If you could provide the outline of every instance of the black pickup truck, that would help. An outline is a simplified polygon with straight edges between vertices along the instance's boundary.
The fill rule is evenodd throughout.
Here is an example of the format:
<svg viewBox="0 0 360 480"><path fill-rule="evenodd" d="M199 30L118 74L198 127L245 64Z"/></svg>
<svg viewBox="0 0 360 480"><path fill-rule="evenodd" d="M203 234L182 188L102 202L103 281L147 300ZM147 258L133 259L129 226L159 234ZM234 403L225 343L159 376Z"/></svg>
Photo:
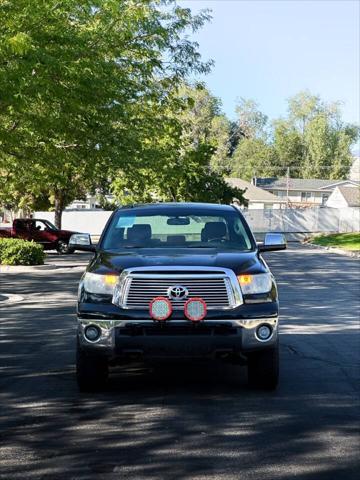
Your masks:
<svg viewBox="0 0 360 480"><path fill-rule="evenodd" d="M147 362L176 359L200 359L215 358L248 366L248 378L251 385L272 390L277 386L279 369L278 320L278 298L275 280L260 252L287 248L282 234L267 234L263 243L257 244L241 212L235 207L229 205L184 203L163 203L122 207L113 213L106 226L97 246L92 245L89 235L79 234L71 236L70 247L95 252L80 282L78 295L77 380L81 390L93 390L103 386L107 379L110 366L140 360Z"/></svg>

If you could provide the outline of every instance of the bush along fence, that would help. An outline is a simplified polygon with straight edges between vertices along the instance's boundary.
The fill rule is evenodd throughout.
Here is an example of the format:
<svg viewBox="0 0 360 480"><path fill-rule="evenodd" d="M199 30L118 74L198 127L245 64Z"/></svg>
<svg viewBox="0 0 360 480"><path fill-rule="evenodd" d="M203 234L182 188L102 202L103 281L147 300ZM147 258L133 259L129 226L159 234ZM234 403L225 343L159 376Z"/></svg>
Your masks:
<svg viewBox="0 0 360 480"><path fill-rule="evenodd" d="M0 264L5 265L40 265L44 264L45 254L41 245L34 242L31 242L19 239L0 239Z"/></svg>

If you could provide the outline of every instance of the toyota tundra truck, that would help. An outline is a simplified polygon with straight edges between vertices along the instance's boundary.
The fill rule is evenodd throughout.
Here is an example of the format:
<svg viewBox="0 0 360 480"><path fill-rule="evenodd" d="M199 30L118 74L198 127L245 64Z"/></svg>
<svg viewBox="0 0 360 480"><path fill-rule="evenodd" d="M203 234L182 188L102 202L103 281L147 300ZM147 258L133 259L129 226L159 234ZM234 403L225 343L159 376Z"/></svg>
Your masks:
<svg viewBox="0 0 360 480"><path fill-rule="evenodd" d="M257 243L242 214L236 206L199 203L161 203L126 206L118 209L111 216L97 245L93 245L88 234L76 234L70 238L70 247L95 253L80 281L78 292L77 316L78 320L76 369L78 386L83 392L104 387L111 366L134 361L152 362L178 360L217 359L247 366L248 380L251 385L266 389L273 389L278 385L279 361L278 315L279 311L278 294L275 280L261 254L266 251L286 249L284 235L271 233L266 235L263 242Z"/></svg>

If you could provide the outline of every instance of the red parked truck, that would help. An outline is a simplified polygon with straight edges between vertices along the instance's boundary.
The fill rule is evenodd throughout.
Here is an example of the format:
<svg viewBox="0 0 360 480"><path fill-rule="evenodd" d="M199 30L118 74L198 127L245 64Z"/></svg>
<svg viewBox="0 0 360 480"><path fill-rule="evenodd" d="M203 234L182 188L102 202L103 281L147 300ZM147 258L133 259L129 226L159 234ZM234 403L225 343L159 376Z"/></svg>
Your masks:
<svg viewBox="0 0 360 480"><path fill-rule="evenodd" d="M0 238L18 238L30 241L34 241L41 244L45 250L57 250L60 254L73 253L75 248L69 248L69 240L72 234L78 233L66 230L60 230L47 220L28 218L26 219L14 219L12 227L0 228Z"/></svg>

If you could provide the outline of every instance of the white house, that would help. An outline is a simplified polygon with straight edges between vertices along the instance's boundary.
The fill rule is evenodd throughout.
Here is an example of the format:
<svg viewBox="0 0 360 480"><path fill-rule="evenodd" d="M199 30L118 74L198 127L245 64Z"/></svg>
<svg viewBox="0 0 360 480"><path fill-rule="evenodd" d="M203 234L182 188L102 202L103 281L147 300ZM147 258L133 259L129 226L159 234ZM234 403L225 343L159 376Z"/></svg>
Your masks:
<svg viewBox="0 0 360 480"><path fill-rule="evenodd" d="M101 209L98 198L97 196L89 194L87 194L86 199L87 200L75 200L70 204L66 207L66 210L81 210L85 209L88 210L97 209ZM105 195L105 199L109 202L112 203L114 200L114 196L109 194L110 195Z"/></svg>
<svg viewBox="0 0 360 480"><path fill-rule="evenodd" d="M275 195L282 200L288 201L289 207L314 207L325 206L330 196L336 187L343 187L354 188L359 187L360 182L352 180L325 180L321 179L277 178L256 178L252 180L255 185Z"/></svg>
<svg viewBox="0 0 360 480"><path fill-rule="evenodd" d="M360 182L360 157L354 157L354 160L350 170L349 178L352 180L359 182Z"/></svg>
<svg viewBox="0 0 360 480"><path fill-rule="evenodd" d="M336 208L356 207L360 207L360 188L356 188L344 186L337 186L334 190L330 196L326 204L327 207Z"/></svg>

